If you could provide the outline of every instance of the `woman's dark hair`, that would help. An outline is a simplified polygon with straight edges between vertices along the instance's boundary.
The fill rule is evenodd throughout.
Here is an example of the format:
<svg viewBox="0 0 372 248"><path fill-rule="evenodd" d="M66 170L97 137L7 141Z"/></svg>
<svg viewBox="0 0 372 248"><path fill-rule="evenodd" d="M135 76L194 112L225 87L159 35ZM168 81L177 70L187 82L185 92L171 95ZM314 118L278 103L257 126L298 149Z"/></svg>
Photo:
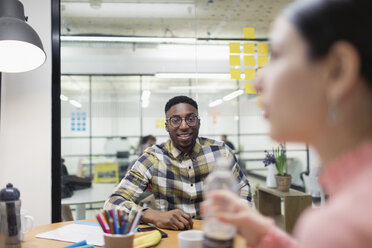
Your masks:
<svg viewBox="0 0 372 248"><path fill-rule="evenodd" d="M198 106L196 102L191 98L186 96L175 96L168 101L165 106L165 113L173 106L180 103L186 103L191 105L197 110L198 110Z"/></svg>
<svg viewBox="0 0 372 248"><path fill-rule="evenodd" d="M282 16L291 22L303 36L308 44L310 58L315 59L321 58L327 55L333 44L338 41L346 41L352 44L358 50L361 60L361 75L367 80L370 87L372 88L372 34L371 30L372 20L372 0L297 0L285 8L282 13Z"/></svg>
<svg viewBox="0 0 372 248"><path fill-rule="evenodd" d="M146 144L149 140L154 140L156 143L156 138L152 135L146 135L148 136L143 136L140 141L141 146L142 145Z"/></svg>

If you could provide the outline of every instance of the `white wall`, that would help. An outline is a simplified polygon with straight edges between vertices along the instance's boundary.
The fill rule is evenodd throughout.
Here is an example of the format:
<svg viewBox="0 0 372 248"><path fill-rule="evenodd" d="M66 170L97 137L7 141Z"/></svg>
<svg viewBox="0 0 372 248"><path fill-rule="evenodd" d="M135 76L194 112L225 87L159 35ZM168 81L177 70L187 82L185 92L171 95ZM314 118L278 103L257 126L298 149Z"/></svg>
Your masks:
<svg viewBox="0 0 372 248"><path fill-rule="evenodd" d="M39 34L47 55L47 60L43 66L31 72L15 74L7 74L3 73L1 103L0 149L0 188L4 188L7 182L11 182L20 190L23 208L28 210L35 218L35 225L47 224L51 222L51 56L51 1L37 0L20 0L24 5L25 15L29 17L28 22Z"/></svg>

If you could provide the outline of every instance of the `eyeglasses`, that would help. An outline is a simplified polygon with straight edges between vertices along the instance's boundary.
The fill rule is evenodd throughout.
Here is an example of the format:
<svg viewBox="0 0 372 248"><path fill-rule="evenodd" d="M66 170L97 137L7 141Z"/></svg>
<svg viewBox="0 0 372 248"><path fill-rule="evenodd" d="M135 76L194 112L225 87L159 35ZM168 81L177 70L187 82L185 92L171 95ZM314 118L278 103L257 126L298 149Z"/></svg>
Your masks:
<svg viewBox="0 0 372 248"><path fill-rule="evenodd" d="M180 126L182 122L182 120L185 120L186 124L190 127L192 127L196 126L197 122L197 121L199 118L198 116L192 115L191 116L185 117L183 118L179 116L173 116L167 119L167 120L173 128L176 128Z"/></svg>

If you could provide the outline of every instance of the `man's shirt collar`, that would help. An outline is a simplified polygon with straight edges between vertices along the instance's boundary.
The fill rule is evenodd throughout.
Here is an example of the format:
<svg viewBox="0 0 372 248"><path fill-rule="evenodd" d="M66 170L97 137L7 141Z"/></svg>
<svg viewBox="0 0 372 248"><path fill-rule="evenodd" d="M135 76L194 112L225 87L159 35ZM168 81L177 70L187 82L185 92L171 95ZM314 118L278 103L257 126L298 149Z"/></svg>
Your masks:
<svg viewBox="0 0 372 248"><path fill-rule="evenodd" d="M200 142L199 137L198 137L193 148L189 153L185 153L181 151L173 145L173 143L170 139L167 143L166 146L168 151L170 151L170 153L175 159L180 160L188 159L195 156L200 153L201 149L201 145Z"/></svg>

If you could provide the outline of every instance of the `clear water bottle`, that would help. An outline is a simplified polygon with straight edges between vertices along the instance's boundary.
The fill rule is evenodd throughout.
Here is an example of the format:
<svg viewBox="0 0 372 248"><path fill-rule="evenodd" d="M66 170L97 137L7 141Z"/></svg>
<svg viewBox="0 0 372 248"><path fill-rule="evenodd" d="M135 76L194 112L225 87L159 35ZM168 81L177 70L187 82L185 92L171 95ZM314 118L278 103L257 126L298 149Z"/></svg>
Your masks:
<svg viewBox="0 0 372 248"><path fill-rule="evenodd" d="M0 191L0 247L7 247L7 245L13 245L20 244L21 239L22 235L21 230L20 211L21 207L20 194L19 190L13 187L12 183L8 183L5 188Z"/></svg>
<svg viewBox="0 0 372 248"><path fill-rule="evenodd" d="M214 205L210 198L208 200L208 192L224 189L236 193L238 188L238 184L232 172L232 161L230 161L226 158L219 158L216 162L216 164L212 172L208 176L204 184L204 199L206 202L207 207L203 217L203 229L204 233L203 248L232 248L233 246L234 237L236 233L236 227L232 225L225 223L219 221L215 216L214 209ZM228 202L224 206L222 210L227 212L231 211L231 207Z"/></svg>

